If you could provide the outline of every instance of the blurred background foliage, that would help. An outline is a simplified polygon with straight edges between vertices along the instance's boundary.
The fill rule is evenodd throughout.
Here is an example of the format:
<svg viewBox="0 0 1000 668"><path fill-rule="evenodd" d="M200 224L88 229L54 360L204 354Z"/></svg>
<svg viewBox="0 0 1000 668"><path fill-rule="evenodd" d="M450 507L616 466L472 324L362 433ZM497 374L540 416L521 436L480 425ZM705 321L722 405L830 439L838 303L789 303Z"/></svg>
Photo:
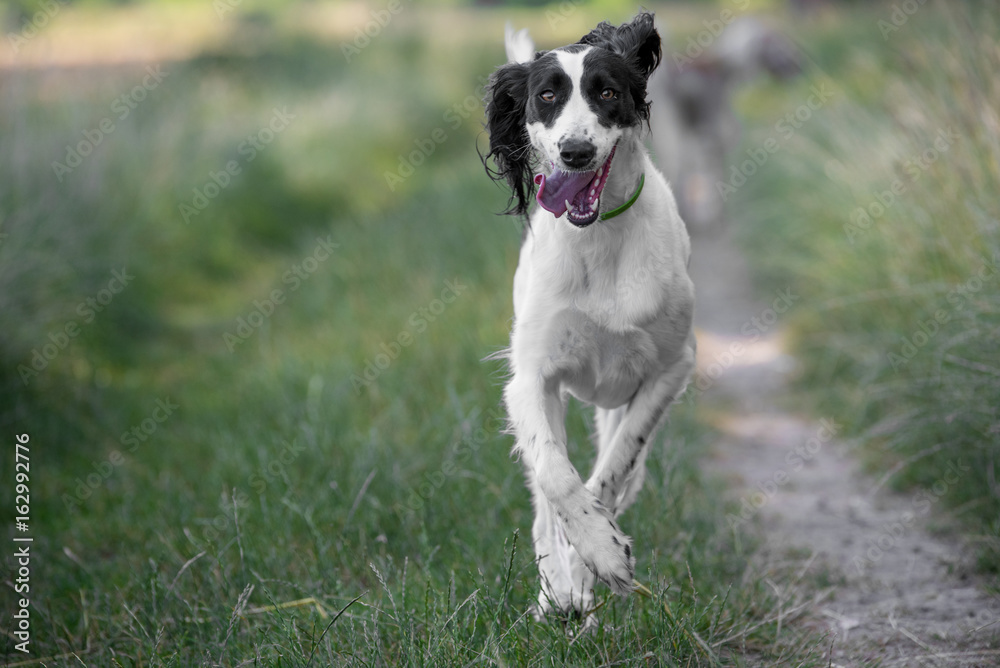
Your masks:
<svg viewBox="0 0 1000 668"><path fill-rule="evenodd" d="M940 488L949 464L959 462L969 470L959 484L946 485L944 526L965 525L987 571L1000 569L1000 486L997 482L1000 447L1000 227L1000 92L995 72L1000 71L1000 19L995 6L972 3L939 3L897 25L884 14L876 47L845 50L841 66L827 72L836 93L829 113L803 127L784 155L747 184L748 209L739 229L762 286L797 285L805 299L790 321L791 345L803 364L797 384L806 405L836 414L848 424L875 474L903 490Z"/></svg>

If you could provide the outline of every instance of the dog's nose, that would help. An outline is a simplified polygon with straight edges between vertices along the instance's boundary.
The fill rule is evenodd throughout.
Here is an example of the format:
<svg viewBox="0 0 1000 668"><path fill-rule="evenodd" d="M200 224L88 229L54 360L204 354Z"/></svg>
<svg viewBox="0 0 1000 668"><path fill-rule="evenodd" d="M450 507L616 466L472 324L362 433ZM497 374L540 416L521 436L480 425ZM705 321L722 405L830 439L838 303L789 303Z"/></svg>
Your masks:
<svg viewBox="0 0 1000 668"><path fill-rule="evenodd" d="M578 169L584 168L591 164L596 153L596 147L590 142L581 140L571 139L561 143L560 148L560 157L567 167Z"/></svg>

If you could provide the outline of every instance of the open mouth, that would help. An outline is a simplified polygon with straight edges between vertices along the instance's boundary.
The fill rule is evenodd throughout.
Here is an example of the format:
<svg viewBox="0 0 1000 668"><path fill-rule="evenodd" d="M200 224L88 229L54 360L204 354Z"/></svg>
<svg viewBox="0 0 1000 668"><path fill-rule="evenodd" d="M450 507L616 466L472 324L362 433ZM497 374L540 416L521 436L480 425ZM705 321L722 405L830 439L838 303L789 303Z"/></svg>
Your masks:
<svg viewBox="0 0 1000 668"><path fill-rule="evenodd" d="M579 227L584 227L597 220L601 193L606 184L616 147L613 147L604 164L595 171L566 172L554 167L550 175L537 174L534 179L535 184L539 186L536 198L541 207L559 217L566 213L568 221Z"/></svg>

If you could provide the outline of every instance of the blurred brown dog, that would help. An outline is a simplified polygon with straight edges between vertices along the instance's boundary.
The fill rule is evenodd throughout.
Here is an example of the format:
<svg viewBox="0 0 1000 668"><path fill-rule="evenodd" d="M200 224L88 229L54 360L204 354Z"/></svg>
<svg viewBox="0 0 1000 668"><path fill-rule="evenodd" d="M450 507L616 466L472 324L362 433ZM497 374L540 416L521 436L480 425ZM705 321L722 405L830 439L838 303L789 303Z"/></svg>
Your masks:
<svg viewBox="0 0 1000 668"><path fill-rule="evenodd" d="M778 79L789 79L802 71L801 56L797 48L790 40L754 17L743 17L730 24L710 46L693 57L677 52L651 77L648 88L652 102L650 118L654 150L658 164L673 188L680 213L690 232L711 228L724 221L724 202L716 185L726 181L726 156L739 145L740 127L733 111L732 98L737 88L766 72Z"/></svg>

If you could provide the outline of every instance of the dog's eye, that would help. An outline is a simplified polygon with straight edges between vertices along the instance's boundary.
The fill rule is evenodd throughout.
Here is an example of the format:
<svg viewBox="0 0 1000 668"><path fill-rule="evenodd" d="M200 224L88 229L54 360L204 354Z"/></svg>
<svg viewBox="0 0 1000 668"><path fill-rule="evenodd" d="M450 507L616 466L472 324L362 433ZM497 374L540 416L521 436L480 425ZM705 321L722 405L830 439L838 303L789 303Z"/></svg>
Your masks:
<svg viewBox="0 0 1000 668"><path fill-rule="evenodd" d="M609 88L605 88L601 94L601 98L605 100L610 100L615 99L616 93L613 89Z"/></svg>
<svg viewBox="0 0 1000 668"><path fill-rule="evenodd" d="M542 100L546 102L550 102L554 101L556 96L554 92L550 90L544 90L539 96Z"/></svg>

